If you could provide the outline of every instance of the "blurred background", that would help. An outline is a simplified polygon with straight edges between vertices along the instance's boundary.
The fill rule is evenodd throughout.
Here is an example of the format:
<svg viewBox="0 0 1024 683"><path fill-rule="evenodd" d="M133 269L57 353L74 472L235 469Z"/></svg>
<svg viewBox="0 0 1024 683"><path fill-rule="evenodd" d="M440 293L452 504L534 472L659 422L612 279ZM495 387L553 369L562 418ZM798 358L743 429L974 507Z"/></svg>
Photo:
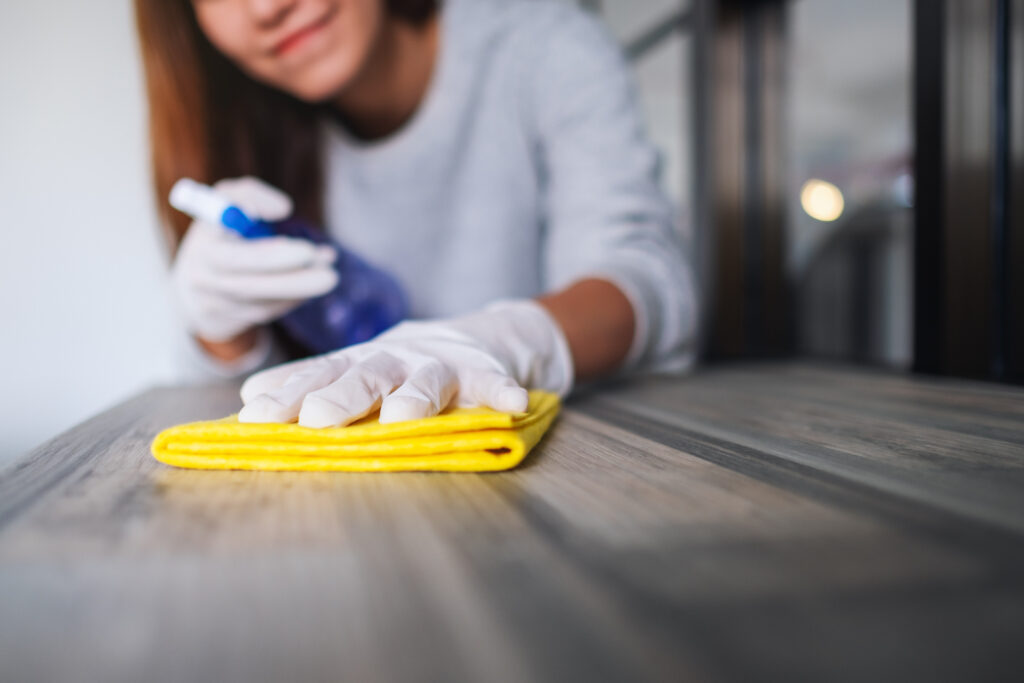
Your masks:
<svg viewBox="0 0 1024 683"><path fill-rule="evenodd" d="M582 0L578 3L603 19L631 59L650 134L664 154L664 187L678 207L679 222L702 280L707 314L705 356L708 360L802 355L879 367L1014 379L1013 324L1020 297L1006 242L1021 216L1010 211L1019 153L1020 88L1007 72L1020 66L1019 20L1008 28L1006 12L1021 1L842 0ZM0 87L5 96L0 116L0 190L9 240L2 252L4 419L0 464L147 386L175 381L166 256L162 251L149 183L142 81L130 2L88 3L55 0L47 3L5 3L0 11ZM951 207L966 129L991 138L970 157L973 169L991 164L986 185ZM950 216L972 216L982 226L969 234L944 221ZM964 328L986 328L984 339L955 337ZM915 209L915 179L929 208ZM984 203L987 214L969 213Z"/></svg>
<svg viewBox="0 0 1024 683"><path fill-rule="evenodd" d="M76 423L151 384L172 380L170 301L165 283L166 265L154 216L149 180L144 97L130 1L94 3L57 0L52 3L4 3L0 9L0 86L4 101L0 113L0 189L8 243L0 252L0 269L3 324L2 370L6 385L0 396L4 424L0 458L8 460Z"/></svg>

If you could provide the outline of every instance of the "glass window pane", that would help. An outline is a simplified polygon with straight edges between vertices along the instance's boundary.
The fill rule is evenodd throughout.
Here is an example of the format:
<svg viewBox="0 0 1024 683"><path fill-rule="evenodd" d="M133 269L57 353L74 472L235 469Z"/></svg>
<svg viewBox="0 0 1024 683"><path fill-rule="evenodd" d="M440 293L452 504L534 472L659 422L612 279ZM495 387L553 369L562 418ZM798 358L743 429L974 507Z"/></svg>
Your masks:
<svg viewBox="0 0 1024 683"><path fill-rule="evenodd" d="M790 7L790 202L788 233L788 266L796 289L797 348L808 354L903 367L909 365L912 348L912 265L911 2L907 0L797 0Z"/></svg>

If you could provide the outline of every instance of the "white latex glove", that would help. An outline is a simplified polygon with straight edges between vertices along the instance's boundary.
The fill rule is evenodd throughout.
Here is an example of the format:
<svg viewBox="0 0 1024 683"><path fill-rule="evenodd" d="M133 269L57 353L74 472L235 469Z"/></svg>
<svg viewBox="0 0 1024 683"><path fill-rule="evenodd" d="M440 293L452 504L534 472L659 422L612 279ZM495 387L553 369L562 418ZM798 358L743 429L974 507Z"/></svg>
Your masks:
<svg viewBox="0 0 1024 683"><path fill-rule="evenodd" d="M483 405L505 412L524 412L528 404L527 388L545 389L566 396L574 381L572 356L563 333L549 313L533 300L511 300L494 303L480 312L445 320L404 322L367 342L308 359L288 363L256 373L247 379L240 390L244 406L238 415L239 422L291 422L297 418L300 425L317 428L346 425L380 408L381 424L432 416L454 401L459 406Z"/></svg>
<svg viewBox="0 0 1024 683"><path fill-rule="evenodd" d="M336 285L338 276L332 265L336 254L331 247L292 237L274 237L246 239L224 226L194 220L190 226L178 250L172 269L172 286L175 302L190 332L210 341L227 341L254 326L273 321L308 299L327 293ZM282 220L292 212L292 203L287 195L254 177L221 180L213 186L250 217L268 221Z"/></svg>

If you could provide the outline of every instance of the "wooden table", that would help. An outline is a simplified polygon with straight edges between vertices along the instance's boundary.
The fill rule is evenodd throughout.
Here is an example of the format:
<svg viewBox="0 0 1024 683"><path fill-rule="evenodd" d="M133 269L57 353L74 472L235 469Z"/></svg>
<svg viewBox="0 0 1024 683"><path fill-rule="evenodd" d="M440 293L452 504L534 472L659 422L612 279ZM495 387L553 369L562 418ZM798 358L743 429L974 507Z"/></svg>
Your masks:
<svg viewBox="0 0 1024 683"><path fill-rule="evenodd" d="M205 472L170 469L149 457L149 442L160 429L184 421L218 417L238 410L237 384L149 390L54 438L0 475L0 681L20 681L729 680L1024 680L1024 390L797 363L713 367L686 379L652 379L590 392L570 402L548 436L518 470L489 475Z"/></svg>

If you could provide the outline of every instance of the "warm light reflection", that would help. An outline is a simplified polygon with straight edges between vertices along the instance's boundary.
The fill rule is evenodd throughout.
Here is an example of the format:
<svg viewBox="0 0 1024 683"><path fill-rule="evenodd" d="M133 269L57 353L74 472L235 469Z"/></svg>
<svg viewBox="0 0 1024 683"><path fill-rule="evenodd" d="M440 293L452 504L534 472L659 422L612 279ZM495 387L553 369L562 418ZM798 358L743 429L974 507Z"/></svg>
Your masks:
<svg viewBox="0 0 1024 683"><path fill-rule="evenodd" d="M801 204L805 212L814 219L826 222L834 221L841 216L845 206L843 196L840 190L834 184L818 179L810 179L803 185L800 195Z"/></svg>

